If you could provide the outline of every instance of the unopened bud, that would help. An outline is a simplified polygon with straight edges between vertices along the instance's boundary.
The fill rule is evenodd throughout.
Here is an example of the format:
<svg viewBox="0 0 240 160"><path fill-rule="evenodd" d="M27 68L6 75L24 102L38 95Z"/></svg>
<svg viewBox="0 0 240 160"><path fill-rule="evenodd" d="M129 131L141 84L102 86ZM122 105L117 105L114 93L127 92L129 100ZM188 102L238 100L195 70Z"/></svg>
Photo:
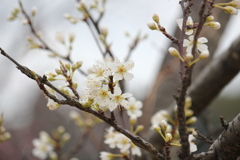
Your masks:
<svg viewBox="0 0 240 160"><path fill-rule="evenodd" d="M221 8L227 13L233 15L237 15L238 14L238 10L235 8L230 6L226 6Z"/></svg>
<svg viewBox="0 0 240 160"><path fill-rule="evenodd" d="M170 142L172 139L172 134L171 133L167 133L166 136L165 140L167 141L165 142Z"/></svg>
<svg viewBox="0 0 240 160"><path fill-rule="evenodd" d="M180 57L180 55L178 51L178 50L173 47L170 47L168 50L168 51L172 56L176 57Z"/></svg>
<svg viewBox="0 0 240 160"><path fill-rule="evenodd" d="M191 53L187 53L186 56L187 60L192 61L194 58L192 54Z"/></svg>
<svg viewBox="0 0 240 160"><path fill-rule="evenodd" d="M209 16L206 18L206 22L212 22L214 20L214 16Z"/></svg>
<svg viewBox="0 0 240 160"><path fill-rule="evenodd" d="M221 24L218 22L212 22L208 23L209 26L214 29L217 30L221 27Z"/></svg>
<svg viewBox="0 0 240 160"><path fill-rule="evenodd" d="M155 12L154 15L153 14L152 18L156 23L159 23L159 17Z"/></svg>
<svg viewBox="0 0 240 160"><path fill-rule="evenodd" d="M31 15L34 17L35 16L37 12L37 8L35 6L32 8Z"/></svg>
<svg viewBox="0 0 240 160"><path fill-rule="evenodd" d="M147 25L149 28L149 29L153 30L157 30L158 29L157 25L153 22L148 22Z"/></svg>
<svg viewBox="0 0 240 160"><path fill-rule="evenodd" d="M108 32L108 28L106 27L101 27L100 30L101 34L105 37L107 36Z"/></svg>
<svg viewBox="0 0 240 160"><path fill-rule="evenodd" d="M192 124L196 122L197 120L198 119L194 116L190 118L186 121L186 124Z"/></svg>
<svg viewBox="0 0 240 160"><path fill-rule="evenodd" d="M209 51L207 50L204 51L199 54L199 59L205 59L209 57Z"/></svg>
<svg viewBox="0 0 240 160"><path fill-rule="evenodd" d="M238 0L234 0L230 2L229 5L237 9L240 9L240 1Z"/></svg>
<svg viewBox="0 0 240 160"><path fill-rule="evenodd" d="M167 129L167 122L164 120L163 119L160 123L160 125L161 129L165 132Z"/></svg>

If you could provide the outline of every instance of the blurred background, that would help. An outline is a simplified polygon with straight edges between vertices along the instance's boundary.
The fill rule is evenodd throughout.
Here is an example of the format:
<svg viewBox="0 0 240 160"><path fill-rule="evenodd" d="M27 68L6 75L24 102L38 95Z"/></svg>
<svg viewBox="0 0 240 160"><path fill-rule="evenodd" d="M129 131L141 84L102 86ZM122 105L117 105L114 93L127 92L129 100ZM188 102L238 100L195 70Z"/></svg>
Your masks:
<svg viewBox="0 0 240 160"><path fill-rule="evenodd" d="M134 50L131 59L135 61L135 66L132 71L134 78L131 82L127 83L127 92L131 92L137 99L142 100L150 93L157 77L159 69L171 42L158 32L149 30L146 24L150 21L153 14L156 13L160 16L160 24L165 27L168 33L174 34L176 27L176 19L181 18L181 13L179 4L173 0L163 0L159 1L155 0L110 0L106 6L106 12L100 24L100 26L109 28L109 35L107 40L112 43L112 50L117 57L121 60L126 57L132 39L140 32L144 35L147 34L148 38L144 41L140 42L139 46ZM74 109L64 105L55 111L50 111L46 106L47 100L39 89L36 83L25 76L5 57L0 56L0 112L4 117L4 125L13 137L9 140L0 144L0 154L2 159L34 159L31 154L33 139L38 137L40 131L44 130L50 133L52 129L56 128L60 125L65 126L67 131L72 134L72 138L68 144L72 144L76 143L76 138L81 137L81 132L69 118L69 111ZM103 59L86 24L82 22L73 25L62 16L67 12L75 17L83 16L77 10L75 6L76 1L72 0L52 0L51 2L46 0L23 0L22 2L27 12L30 13L33 6L37 8L37 13L34 19L34 25L36 29L42 33L43 37L48 43L53 48L64 55L67 50L55 41L55 37L56 33L61 32L68 33L73 32L77 35L73 45L73 52L71 58L74 61L83 60L83 65L82 69L85 71L97 61ZM30 27L22 24L20 20L10 21L6 21L14 7L18 7L18 1L14 0L9 1L2 0L0 8L0 47L21 64L42 75L48 71L53 71L59 65L58 58L51 58L46 51L38 50L29 50L27 47L27 36L31 36ZM240 75L238 74L223 90L220 94L209 107L208 112L211 125L218 125L219 117L221 114L229 121L240 112ZM223 51L227 49L240 34L240 15L231 16L218 46L214 54L214 58L217 58ZM82 150L77 156L82 155L86 156L85 159L97 159L98 154L82 154L90 149L94 148L96 152L100 152L100 145L96 147L88 145L88 148ZM90 136L101 140L105 124L101 124L98 128L99 134L95 135L92 131ZM79 83L79 93L84 87L85 77L81 75L74 76ZM125 36L126 31L130 33L130 38ZM86 4L93 2L90 0Z"/></svg>

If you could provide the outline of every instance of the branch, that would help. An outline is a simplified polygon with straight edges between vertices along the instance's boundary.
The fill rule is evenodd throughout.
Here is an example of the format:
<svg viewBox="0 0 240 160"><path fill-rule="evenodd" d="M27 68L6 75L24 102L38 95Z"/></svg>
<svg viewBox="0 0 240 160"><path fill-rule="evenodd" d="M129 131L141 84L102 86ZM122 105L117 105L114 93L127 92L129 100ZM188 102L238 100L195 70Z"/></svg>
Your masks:
<svg viewBox="0 0 240 160"><path fill-rule="evenodd" d="M229 49L223 53L220 57L215 59L204 68L204 69L195 80L189 90L189 95L192 99L192 110L194 111L195 115L199 115L207 106L220 92L239 72L240 70L240 36L239 38L235 40L235 41Z"/></svg>
<svg viewBox="0 0 240 160"><path fill-rule="evenodd" d="M194 156L195 159L198 160L220 160L218 159L225 160L236 160L240 155L240 146L239 148L240 142L240 114L238 114L229 124L227 129L225 129L222 133L218 138L218 139L214 141L214 142L210 147L208 151Z"/></svg>
<svg viewBox="0 0 240 160"><path fill-rule="evenodd" d="M6 57L15 64L20 71L31 79L36 80L41 90L43 90L45 94L58 103L58 102L62 104L67 104L78 109L89 113L95 116L104 121L111 126L117 131L123 134L130 139L137 146L145 150L155 157L159 160L165 160L164 156L151 144L140 137L135 135L133 135L128 131L123 128L119 125L117 124L115 120L108 117L103 114L96 111L90 108L86 108L81 105L79 101L67 95L66 95L60 91L55 87L48 81L47 80L45 76L42 77L29 69L28 68L21 65L12 58L1 48L0 47L0 51L2 55ZM59 100L54 96L48 95L45 91L44 84L50 87L63 96L66 100Z"/></svg>

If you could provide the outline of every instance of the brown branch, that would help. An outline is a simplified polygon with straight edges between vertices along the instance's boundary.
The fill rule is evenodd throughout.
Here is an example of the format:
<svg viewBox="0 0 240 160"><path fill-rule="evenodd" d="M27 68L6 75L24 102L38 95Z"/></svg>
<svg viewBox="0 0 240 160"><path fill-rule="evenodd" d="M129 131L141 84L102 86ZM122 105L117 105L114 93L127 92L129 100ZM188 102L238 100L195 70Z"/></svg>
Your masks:
<svg viewBox="0 0 240 160"><path fill-rule="evenodd" d="M160 160L165 160L164 156L151 144L140 137L135 135L133 135L128 131L126 130L116 123L116 121L106 116L101 113L95 111L90 108L86 108L81 105L78 100L75 99L69 96L64 94L55 87L48 81L47 80L45 76L41 76L35 73L26 67L25 67L21 65L12 58L1 48L0 47L0 51L2 55L6 57L15 64L20 71L31 79L36 80L40 88L44 91L44 87L42 88L42 86L46 85L53 89L64 97L67 100L60 100L56 99L55 100L55 96L49 96L58 103L61 102L70 106L78 108L78 109L89 113L94 115L100 119L104 121L111 126L117 131L123 134L130 139L137 146L145 150L151 154L153 156ZM48 93L47 91L46 94Z"/></svg>
<svg viewBox="0 0 240 160"><path fill-rule="evenodd" d="M214 143L210 146L209 151L196 155L193 157L197 160L220 160L218 159L225 160L236 160L240 155L240 146L239 148L240 142L240 114L238 114L229 124L229 125L228 129L224 130L218 138L218 139L214 141Z"/></svg>

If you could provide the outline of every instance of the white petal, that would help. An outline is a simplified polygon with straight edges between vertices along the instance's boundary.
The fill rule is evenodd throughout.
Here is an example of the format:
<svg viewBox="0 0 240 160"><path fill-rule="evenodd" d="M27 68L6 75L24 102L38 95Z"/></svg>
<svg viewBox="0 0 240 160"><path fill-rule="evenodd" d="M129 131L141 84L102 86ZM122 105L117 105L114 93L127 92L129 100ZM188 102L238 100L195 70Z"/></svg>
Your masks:
<svg viewBox="0 0 240 160"><path fill-rule="evenodd" d="M192 46L188 46L186 50L187 53L190 54L192 53Z"/></svg>
<svg viewBox="0 0 240 160"><path fill-rule="evenodd" d="M114 87L114 95L121 95L122 91L121 91L120 87L116 87L118 86Z"/></svg>
<svg viewBox="0 0 240 160"><path fill-rule="evenodd" d="M133 68L134 66L134 61L130 60L128 60L124 65L127 70L129 70Z"/></svg>
<svg viewBox="0 0 240 160"><path fill-rule="evenodd" d="M111 111L115 110L118 104L113 102L110 102L108 107L110 111Z"/></svg>
<svg viewBox="0 0 240 160"><path fill-rule="evenodd" d="M134 75L131 73L126 72L124 75L124 79L127 81L130 81L133 77L134 79Z"/></svg>
<svg viewBox="0 0 240 160"><path fill-rule="evenodd" d="M118 73L115 73L113 78L116 80L122 80L123 78L122 74Z"/></svg>
<svg viewBox="0 0 240 160"><path fill-rule="evenodd" d="M183 43L183 47L185 47L189 46L190 42L189 40L185 39L184 39Z"/></svg>
<svg viewBox="0 0 240 160"><path fill-rule="evenodd" d="M204 44L201 44L197 46L197 49L202 52L208 50L208 46Z"/></svg>
<svg viewBox="0 0 240 160"><path fill-rule="evenodd" d="M181 17L181 19L177 19L177 23L179 28L182 30L182 26L183 20Z"/></svg>
<svg viewBox="0 0 240 160"><path fill-rule="evenodd" d="M122 93L122 97L127 98L132 96L132 94L130 93L124 93L123 95Z"/></svg>
<svg viewBox="0 0 240 160"><path fill-rule="evenodd" d="M198 38L198 42L201 43L207 43L208 42L207 38L203 37L199 37L201 38Z"/></svg>

